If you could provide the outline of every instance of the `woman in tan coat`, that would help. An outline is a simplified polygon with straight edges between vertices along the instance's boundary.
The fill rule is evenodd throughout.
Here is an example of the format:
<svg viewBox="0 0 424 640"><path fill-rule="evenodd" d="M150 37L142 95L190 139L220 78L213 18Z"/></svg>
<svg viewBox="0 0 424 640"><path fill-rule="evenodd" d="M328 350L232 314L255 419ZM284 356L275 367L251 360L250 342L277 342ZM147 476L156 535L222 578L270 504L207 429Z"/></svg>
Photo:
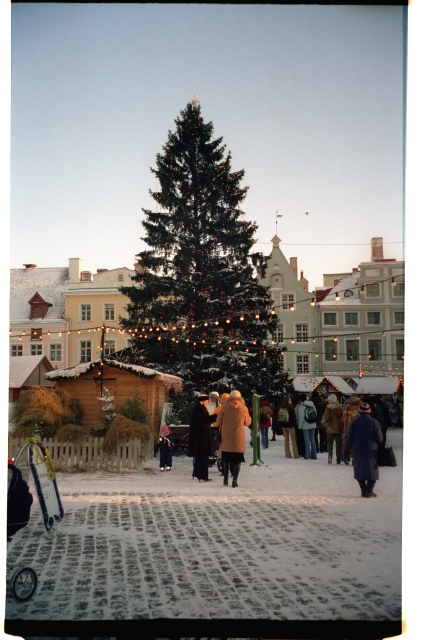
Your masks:
<svg viewBox="0 0 424 640"><path fill-rule="evenodd" d="M343 425L342 421L343 409L339 403L335 394L331 394L328 398L328 404L321 421L326 426L328 454L328 464L332 464L334 441L336 444L336 456L337 464L341 464L342 452L342 439Z"/></svg>
<svg viewBox="0 0 424 640"><path fill-rule="evenodd" d="M238 487L237 481L240 469L241 462L245 462L244 456L245 448L245 426L249 426L251 422L251 418L239 391L233 390L218 415L217 421L221 434L221 441L220 450L222 454L223 470L223 484L228 486L228 476L230 463L233 468L233 476L232 487Z"/></svg>

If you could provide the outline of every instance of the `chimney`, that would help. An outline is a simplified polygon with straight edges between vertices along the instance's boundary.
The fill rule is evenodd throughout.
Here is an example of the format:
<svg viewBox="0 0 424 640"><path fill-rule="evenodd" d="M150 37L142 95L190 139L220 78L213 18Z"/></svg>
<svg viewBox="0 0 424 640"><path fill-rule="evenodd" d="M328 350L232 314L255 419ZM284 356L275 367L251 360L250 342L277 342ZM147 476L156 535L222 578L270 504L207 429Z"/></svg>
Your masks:
<svg viewBox="0 0 424 640"><path fill-rule="evenodd" d="M303 272L304 274L303 269L300 273L300 279L299 281L303 289L305 289L305 291L308 291L309 283L304 277Z"/></svg>
<svg viewBox="0 0 424 640"><path fill-rule="evenodd" d="M359 268L353 268L352 273L354 273L359 272Z"/></svg>
<svg viewBox="0 0 424 640"><path fill-rule="evenodd" d="M290 267L292 268L297 280L297 257L291 257L290 260Z"/></svg>
<svg viewBox="0 0 424 640"><path fill-rule="evenodd" d="M72 258L70 259L69 260L69 276L70 282L78 282L80 281L82 265L82 259L78 258Z"/></svg>
<svg viewBox="0 0 424 640"><path fill-rule="evenodd" d="M32 269L37 267L37 265L30 263L26 263L28 264L24 264L22 265L26 268L24 269Z"/></svg>
<svg viewBox="0 0 424 640"><path fill-rule="evenodd" d="M378 260L382 260L384 259L383 250L383 238L381 237L371 238L371 262L374 262Z"/></svg>

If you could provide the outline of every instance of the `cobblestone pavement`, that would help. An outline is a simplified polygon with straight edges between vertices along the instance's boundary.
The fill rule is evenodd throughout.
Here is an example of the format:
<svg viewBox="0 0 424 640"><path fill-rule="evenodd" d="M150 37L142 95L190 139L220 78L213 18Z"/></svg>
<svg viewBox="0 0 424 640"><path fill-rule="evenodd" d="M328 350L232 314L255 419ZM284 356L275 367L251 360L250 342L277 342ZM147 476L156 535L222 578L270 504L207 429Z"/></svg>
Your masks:
<svg viewBox="0 0 424 640"><path fill-rule="evenodd" d="M401 614L402 431L390 432L390 444L394 445L398 467L381 469L377 500L362 500L350 466L328 464L324 453L315 461L284 459L284 442L281 438L263 453L263 466L243 465L238 488L224 487L216 467L211 470L212 483L192 482L192 459L175 457L171 473L160 473L157 460L148 461L139 473L58 474L58 485L66 514L62 526L48 538L44 533L39 506L35 501L28 526L17 533L8 545L7 564L8 576L17 566L30 565L39 575L35 595L25 604L6 596L6 624L29 625L26 632L8 630L14 635L118 636L123 624L142 624L144 637L169 634L151 632L161 620L172 624L169 637L218 635L261 636L266 625L297 625L324 624L329 621L343 624L343 634L318 637L364 637L354 626L384 624L400 625ZM221 621L237 621L236 633L213 633L210 626ZM185 622L208 626L196 632L185 632ZM43 634L35 633L34 623L51 625ZM70 633L72 625L83 625L85 633ZM316 638L309 629L300 637ZM371 637L380 638L395 634L389 632ZM273 630L269 637L283 637ZM52 621L59 626L53 632Z"/></svg>
<svg viewBox="0 0 424 640"><path fill-rule="evenodd" d="M282 620L316 620L341 619L400 620L400 533L375 531L370 525L368 507L358 518L354 529L345 522L346 505L314 506L298 498L267 499L249 494L210 496L207 502L185 501L171 492L153 493L146 491L70 491L61 491L66 513L62 530L46 538L38 509L33 509L30 524L11 540L8 550L8 572L18 565L31 565L36 571L40 582L30 602L19 604L7 596L6 619L41 620L109 620L171 618L232 618ZM373 585L361 581L361 568L371 564L375 567ZM393 576L393 553L399 558L399 575ZM345 541L343 551L333 541L341 538Z"/></svg>

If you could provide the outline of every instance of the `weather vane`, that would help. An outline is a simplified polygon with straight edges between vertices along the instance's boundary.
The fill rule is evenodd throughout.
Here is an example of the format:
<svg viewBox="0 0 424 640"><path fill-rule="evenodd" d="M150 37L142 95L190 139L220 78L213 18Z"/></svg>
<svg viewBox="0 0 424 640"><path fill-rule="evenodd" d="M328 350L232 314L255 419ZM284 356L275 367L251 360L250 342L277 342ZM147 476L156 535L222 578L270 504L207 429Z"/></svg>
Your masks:
<svg viewBox="0 0 424 640"><path fill-rule="evenodd" d="M278 214L278 209L276 212L276 235L279 235L277 234L278 218L282 218L283 217L282 214Z"/></svg>

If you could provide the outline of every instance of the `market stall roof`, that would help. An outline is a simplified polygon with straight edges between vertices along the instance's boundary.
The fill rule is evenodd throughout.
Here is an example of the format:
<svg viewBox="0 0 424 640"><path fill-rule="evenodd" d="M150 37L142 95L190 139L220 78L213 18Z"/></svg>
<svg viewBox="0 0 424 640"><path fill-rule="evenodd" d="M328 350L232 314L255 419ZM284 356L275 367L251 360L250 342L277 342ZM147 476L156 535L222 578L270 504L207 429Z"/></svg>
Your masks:
<svg viewBox="0 0 424 640"><path fill-rule="evenodd" d="M140 373L146 377L153 377L157 375L164 383L173 384L180 388L182 381L182 379L176 376L138 365L132 364L125 364L114 359L104 358L103 362L108 365L128 370L130 372L135 374ZM102 361L98 358L97 360L84 363L65 369L60 369L49 372L46 376L49 380L68 378L73 379L78 378L80 375L88 372L95 366Z"/></svg>
<svg viewBox="0 0 424 640"><path fill-rule="evenodd" d="M18 389L25 385L25 383L42 362L45 361L45 367L50 370L52 369L52 365L45 355L40 355L36 356L19 356L10 358L9 371L9 388L13 388Z"/></svg>
<svg viewBox="0 0 424 640"><path fill-rule="evenodd" d="M390 395L396 393L401 385L403 387L403 379L399 376L363 376L360 380L355 394L373 394Z"/></svg>
<svg viewBox="0 0 424 640"><path fill-rule="evenodd" d="M350 395L356 392L346 383L342 377L338 376L296 376L293 380L293 385L296 391L305 393L309 393L315 390L323 381L327 381L340 392L346 395Z"/></svg>

